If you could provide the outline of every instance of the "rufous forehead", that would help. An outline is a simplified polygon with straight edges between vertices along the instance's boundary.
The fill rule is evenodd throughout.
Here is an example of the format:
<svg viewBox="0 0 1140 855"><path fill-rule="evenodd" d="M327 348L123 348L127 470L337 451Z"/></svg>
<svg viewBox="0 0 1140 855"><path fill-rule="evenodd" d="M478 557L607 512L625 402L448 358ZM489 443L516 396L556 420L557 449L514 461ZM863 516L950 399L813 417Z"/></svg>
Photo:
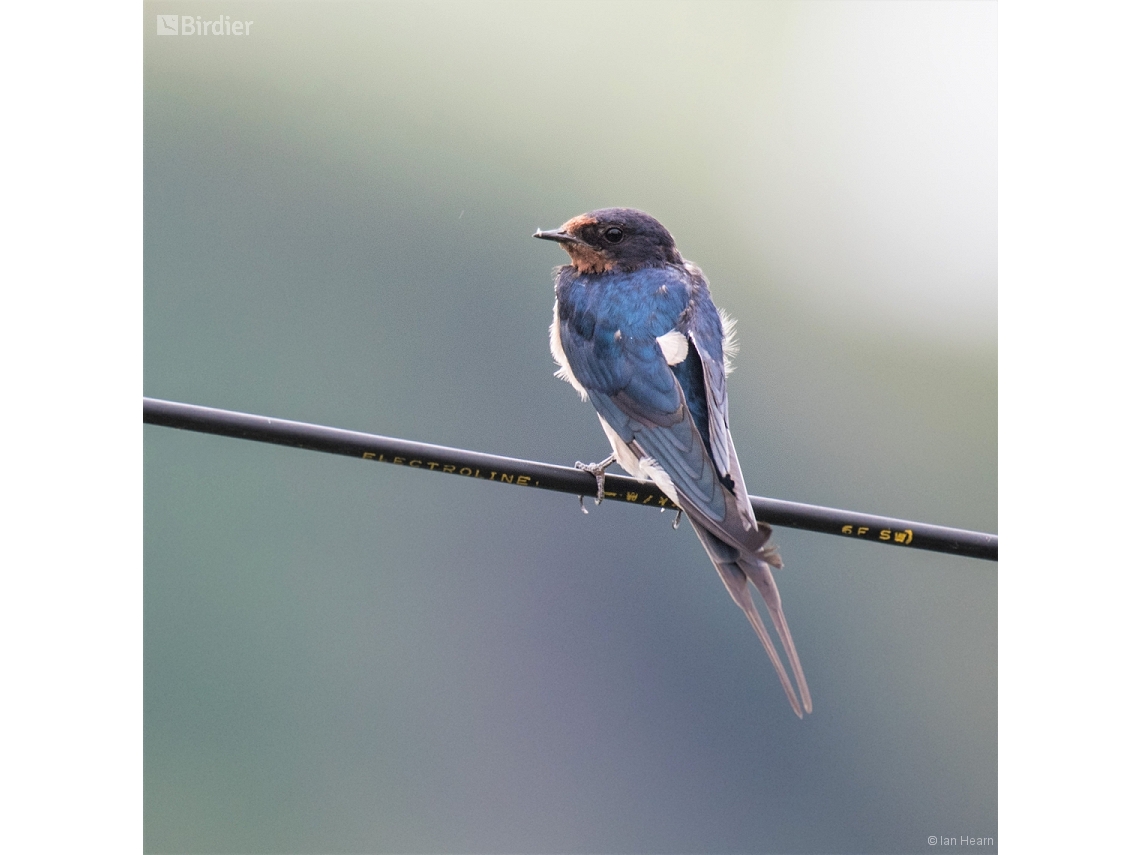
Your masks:
<svg viewBox="0 0 1140 855"><path fill-rule="evenodd" d="M584 214L573 218L562 225L560 230L571 233L572 234L581 229L591 225L595 225L598 221L592 216Z"/></svg>

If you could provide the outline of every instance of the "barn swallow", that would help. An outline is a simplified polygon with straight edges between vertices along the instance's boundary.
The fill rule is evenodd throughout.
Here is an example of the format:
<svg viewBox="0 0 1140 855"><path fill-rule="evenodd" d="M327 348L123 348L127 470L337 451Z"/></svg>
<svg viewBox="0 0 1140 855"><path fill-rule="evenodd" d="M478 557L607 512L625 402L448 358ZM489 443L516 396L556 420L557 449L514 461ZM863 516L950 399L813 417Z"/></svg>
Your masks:
<svg viewBox="0 0 1140 855"><path fill-rule="evenodd" d="M575 217L556 230L535 232L534 237L560 243L571 262L556 269L554 318L550 328L550 348L558 369L557 374L593 405L614 453L601 463L582 467L596 475L600 500L605 469L615 461L633 477L654 482L685 513L734 602L742 609L767 652L797 717L813 710L810 693L784 613L771 568L783 566L776 548L769 544L771 526L755 519L729 429L726 379L734 349L732 321L713 305L706 278L698 267L680 256L670 232L649 214L629 208L605 208ZM797 693L753 601L749 581L759 590L795 679Z"/></svg>

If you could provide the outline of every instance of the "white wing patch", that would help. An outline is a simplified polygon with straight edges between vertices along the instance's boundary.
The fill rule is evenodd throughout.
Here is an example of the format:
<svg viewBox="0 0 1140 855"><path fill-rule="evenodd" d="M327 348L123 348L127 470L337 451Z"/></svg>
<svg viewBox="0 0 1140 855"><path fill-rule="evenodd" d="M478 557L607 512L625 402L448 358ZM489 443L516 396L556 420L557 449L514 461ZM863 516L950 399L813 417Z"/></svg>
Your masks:
<svg viewBox="0 0 1140 855"><path fill-rule="evenodd" d="M724 371L726 375L732 372L734 368L732 361L739 352L739 345L736 330L736 319L730 316L723 308L719 308L718 312L721 319L723 335L722 344Z"/></svg>
<svg viewBox="0 0 1140 855"><path fill-rule="evenodd" d="M554 376L567 382L577 391L583 402L589 398L586 390L573 374L569 366L561 340L557 303L554 309L554 317L549 331L550 349L555 362L559 365L559 369Z"/></svg>
<svg viewBox="0 0 1140 855"><path fill-rule="evenodd" d="M688 355L689 343L686 335L674 329L656 338L668 365L672 366L683 362Z"/></svg>

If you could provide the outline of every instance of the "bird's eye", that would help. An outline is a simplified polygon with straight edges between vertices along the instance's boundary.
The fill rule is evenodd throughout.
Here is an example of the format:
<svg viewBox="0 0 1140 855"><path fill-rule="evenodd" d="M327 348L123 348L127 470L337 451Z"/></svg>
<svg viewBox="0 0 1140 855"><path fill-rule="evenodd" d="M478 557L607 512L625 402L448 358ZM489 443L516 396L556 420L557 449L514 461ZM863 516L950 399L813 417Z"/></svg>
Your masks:
<svg viewBox="0 0 1140 855"><path fill-rule="evenodd" d="M606 229L603 235L606 241L612 244L615 244L621 241L624 236L623 232L620 228L614 227Z"/></svg>

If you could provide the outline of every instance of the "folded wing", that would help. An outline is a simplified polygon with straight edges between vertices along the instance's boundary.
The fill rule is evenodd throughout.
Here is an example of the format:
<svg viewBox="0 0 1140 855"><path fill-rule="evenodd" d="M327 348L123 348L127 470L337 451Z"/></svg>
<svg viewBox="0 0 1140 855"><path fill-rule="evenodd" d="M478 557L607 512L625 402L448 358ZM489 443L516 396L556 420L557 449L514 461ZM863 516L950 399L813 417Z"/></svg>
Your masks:
<svg viewBox="0 0 1140 855"><path fill-rule="evenodd" d="M769 564L780 564L774 549L765 547L771 528L755 520L729 430L721 320L700 277L687 289L687 301L680 305L666 282L657 293L668 299L672 311L650 312L648 323L632 323L624 309L607 316L604 300L567 311L559 320L561 343L569 366L610 431L639 459L649 458L666 476L679 505L683 508L733 599L746 614L770 658L798 716L802 707L748 591L749 580L759 589L790 664L806 711L811 712L811 699ZM692 343L683 359L671 366L657 339L675 329Z"/></svg>

